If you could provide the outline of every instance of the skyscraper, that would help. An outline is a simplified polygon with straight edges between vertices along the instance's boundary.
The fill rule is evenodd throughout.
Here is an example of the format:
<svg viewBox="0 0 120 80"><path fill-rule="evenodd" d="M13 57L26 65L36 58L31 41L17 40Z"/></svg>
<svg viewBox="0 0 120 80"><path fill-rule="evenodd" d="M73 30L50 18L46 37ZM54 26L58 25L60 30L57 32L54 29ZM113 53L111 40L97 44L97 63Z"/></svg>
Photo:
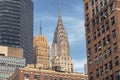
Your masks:
<svg viewBox="0 0 120 80"><path fill-rule="evenodd" d="M58 21L57 26L55 31L54 36L52 47L52 69L57 70L55 71L69 72L73 72L73 66L72 61L70 55L70 50L69 43L68 39L67 34L63 25L61 13L60 15L60 8L59 6L58 13Z"/></svg>
<svg viewBox="0 0 120 80"><path fill-rule="evenodd" d="M33 60L33 2L30 0L0 0L0 45L4 46L13 47L18 47L23 48L24 52L24 57L26 58L26 62L28 63L32 63L33 62L32 58Z"/></svg>
<svg viewBox="0 0 120 80"><path fill-rule="evenodd" d="M119 37L120 31L119 32L120 28L120 1L118 0L84 0L84 6L85 22L86 36L87 52L88 70L88 72L89 80L120 80L120 43L120 35Z"/></svg>
<svg viewBox="0 0 120 80"><path fill-rule="evenodd" d="M35 57L35 64L37 68L45 69L49 69L50 65L50 52L49 45L45 36L41 35L37 35L39 36L34 37L34 52L36 56Z"/></svg>

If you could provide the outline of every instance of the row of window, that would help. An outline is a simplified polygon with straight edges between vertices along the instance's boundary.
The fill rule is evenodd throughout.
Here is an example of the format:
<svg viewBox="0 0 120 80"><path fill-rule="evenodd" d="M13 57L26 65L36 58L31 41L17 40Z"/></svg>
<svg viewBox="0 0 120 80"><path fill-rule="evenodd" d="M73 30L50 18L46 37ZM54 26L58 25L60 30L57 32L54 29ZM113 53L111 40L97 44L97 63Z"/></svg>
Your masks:
<svg viewBox="0 0 120 80"><path fill-rule="evenodd" d="M58 77L48 76L45 75L43 80L49 80L47 79L52 80L68 80L68 78L59 77L58 79ZM24 79L25 79L29 80L30 79L30 75L28 74L24 74ZM39 80L40 79L40 75L34 75L34 80ZM74 77L72 77L71 80L78 80ZM82 79L79 80L86 80L82 78Z"/></svg>
<svg viewBox="0 0 120 80"><path fill-rule="evenodd" d="M101 66L100 69L96 69L96 73L99 73L100 71L100 75L101 75L108 72L108 70L112 70L113 68L113 62L111 61ZM119 66L119 57L118 56L114 58L114 64L115 66ZM89 60L89 66L91 69L93 65L92 60ZM98 63L99 63L103 64L101 62L98 62L98 57L95 61L96 65L98 65ZM99 61L101 61L102 58L100 56Z"/></svg>
<svg viewBox="0 0 120 80"><path fill-rule="evenodd" d="M120 80L120 71L116 71L116 73L110 75L104 78L105 77L101 77L102 80ZM89 80L94 80L92 71L90 74ZM97 70L96 72L96 76L98 79L99 75L99 72ZM115 75L115 76L114 77L114 75Z"/></svg>

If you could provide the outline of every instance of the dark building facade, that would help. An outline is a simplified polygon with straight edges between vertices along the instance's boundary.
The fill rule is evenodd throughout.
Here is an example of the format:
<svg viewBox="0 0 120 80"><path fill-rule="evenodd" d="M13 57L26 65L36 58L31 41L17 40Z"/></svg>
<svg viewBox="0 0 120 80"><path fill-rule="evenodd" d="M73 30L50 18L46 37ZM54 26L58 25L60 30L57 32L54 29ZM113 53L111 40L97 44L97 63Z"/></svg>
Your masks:
<svg viewBox="0 0 120 80"><path fill-rule="evenodd" d="M34 61L32 60L33 54L33 49L32 51L33 47L33 2L30 0L0 0L0 45L5 46L14 47L18 47L23 48L24 52L24 57L26 58L26 62L28 63L32 63Z"/></svg>
<svg viewBox="0 0 120 80"><path fill-rule="evenodd" d="M120 35L120 0L84 0L84 6L85 22L86 36L87 52L88 70L88 72L89 80L120 80Z"/></svg>

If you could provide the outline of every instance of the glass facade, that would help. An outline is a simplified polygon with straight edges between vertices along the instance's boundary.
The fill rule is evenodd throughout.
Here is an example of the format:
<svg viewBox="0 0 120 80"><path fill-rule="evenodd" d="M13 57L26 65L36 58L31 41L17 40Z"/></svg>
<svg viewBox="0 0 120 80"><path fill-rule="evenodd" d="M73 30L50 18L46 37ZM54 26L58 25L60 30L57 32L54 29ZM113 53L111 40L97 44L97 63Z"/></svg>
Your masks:
<svg viewBox="0 0 120 80"><path fill-rule="evenodd" d="M0 80L8 80L9 77L14 73L16 69L20 68L24 68L25 66L25 59L21 58L8 57L4 56L0 56Z"/></svg>
<svg viewBox="0 0 120 80"><path fill-rule="evenodd" d="M33 58L33 49L32 51L33 45L33 4L31 0L0 0L0 45L4 46L15 47L19 47L24 49L24 56L26 59L27 63L33 63L32 56Z"/></svg>

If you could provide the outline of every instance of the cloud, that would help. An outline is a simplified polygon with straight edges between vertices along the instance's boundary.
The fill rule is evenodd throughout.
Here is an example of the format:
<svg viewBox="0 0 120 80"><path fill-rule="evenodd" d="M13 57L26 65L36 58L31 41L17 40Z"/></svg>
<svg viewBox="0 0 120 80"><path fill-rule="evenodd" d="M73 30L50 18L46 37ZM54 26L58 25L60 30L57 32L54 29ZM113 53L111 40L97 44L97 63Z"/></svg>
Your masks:
<svg viewBox="0 0 120 80"><path fill-rule="evenodd" d="M85 59L74 59L72 60L73 62L74 71L77 72L84 73L84 64L88 63L87 62L87 60Z"/></svg>

